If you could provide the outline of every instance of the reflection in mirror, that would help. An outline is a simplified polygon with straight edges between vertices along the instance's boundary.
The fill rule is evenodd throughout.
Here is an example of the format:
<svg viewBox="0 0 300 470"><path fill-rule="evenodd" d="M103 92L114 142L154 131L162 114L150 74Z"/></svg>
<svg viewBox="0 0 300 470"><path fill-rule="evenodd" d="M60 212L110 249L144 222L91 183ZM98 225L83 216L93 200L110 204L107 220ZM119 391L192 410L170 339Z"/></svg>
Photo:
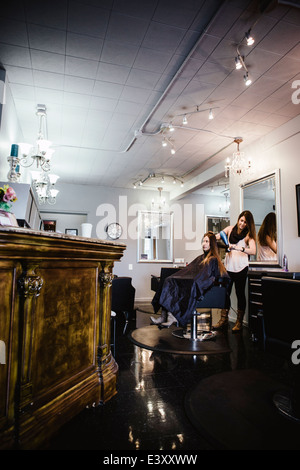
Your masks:
<svg viewBox="0 0 300 470"><path fill-rule="evenodd" d="M230 225L230 219L229 217L221 216L211 216L207 215L206 218L206 232L211 231L216 234L223 230L223 229L229 225ZM218 243L219 253L222 260L226 259L225 258L226 252L225 245L224 247L219 244Z"/></svg>
<svg viewBox="0 0 300 470"><path fill-rule="evenodd" d="M257 250L256 255L250 257L251 264L266 265L274 265L278 266L280 259L280 245L281 241L280 232L281 234L280 225L279 173L278 170L273 173L256 180L248 183L242 186L241 210L248 210L252 212L255 223L257 238Z"/></svg>
<svg viewBox="0 0 300 470"><path fill-rule="evenodd" d="M211 216L207 215L206 218L206 232L211 231L216 234L223 230L223 229L229 225L230 225L230 219L229 217L219 216Z"/></svg>
<svg viewBox="0 0 300 470"><path fill-rule="evenodd" d="M173 213L158 211L140 211L138 214L138 262L173 262Z"/></svg>

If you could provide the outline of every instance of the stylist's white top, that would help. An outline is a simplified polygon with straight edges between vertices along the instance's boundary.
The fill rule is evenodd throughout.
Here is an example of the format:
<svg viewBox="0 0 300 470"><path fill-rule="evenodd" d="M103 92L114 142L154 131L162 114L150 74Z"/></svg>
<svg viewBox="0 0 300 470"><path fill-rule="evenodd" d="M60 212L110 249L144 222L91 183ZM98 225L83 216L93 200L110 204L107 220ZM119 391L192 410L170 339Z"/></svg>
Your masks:
<svg viewBox="0 0 300 470"><path fill-rule="evenodd" d="M247 254L241 251L234 250L229 251L231 252L226 253L224 265L225 265L227 271L234 272L239 272L243 270L244 268L249 266L249 262ZM236 245L237 249L239 250L243 247L246 248L246 246L245 239L241 239Z"/></svg>

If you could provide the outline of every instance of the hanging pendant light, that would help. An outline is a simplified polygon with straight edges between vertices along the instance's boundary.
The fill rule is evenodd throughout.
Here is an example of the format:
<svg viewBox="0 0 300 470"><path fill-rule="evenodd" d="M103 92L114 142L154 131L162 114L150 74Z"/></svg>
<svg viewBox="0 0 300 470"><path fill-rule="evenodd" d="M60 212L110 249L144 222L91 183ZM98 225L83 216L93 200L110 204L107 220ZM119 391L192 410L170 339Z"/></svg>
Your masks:
<svg viewBox="0 0 300 470"><path fill-rule="evenodd" d="M237 151L233 153L232 160L228 157L226 161L225 168L225 176L228 177L230 173L240 175L251 168L251 160L246 158L245 157L244 152L240 152L239 146L243 139L239 137L234 140L234 141L237 145Z"/></svg>

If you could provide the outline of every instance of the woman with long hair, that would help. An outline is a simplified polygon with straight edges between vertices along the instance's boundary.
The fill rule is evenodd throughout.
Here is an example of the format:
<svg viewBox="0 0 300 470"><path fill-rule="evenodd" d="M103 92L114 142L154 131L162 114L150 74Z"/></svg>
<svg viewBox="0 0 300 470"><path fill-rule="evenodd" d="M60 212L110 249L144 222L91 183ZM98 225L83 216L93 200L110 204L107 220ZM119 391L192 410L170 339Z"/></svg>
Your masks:
<svg viewBox="0 0 300 470"><path fill-rule="evenodd" d="M249 255L256 255L256 233L253 215L249 210L244 210L238 217L236 225L232 226L227 226L223 231L227 237L228 243L227 251L224 262L227 272L231 279L231 284L229 288L229 294L230 296L233 284L235 284L235 288L237 299L237 319L232 331L237 332L241 330L246 307L246 298L245 291L249 262ZM212 328L216 330L227 327L228 323L229 305L227 309L222 309L220 321ZM217 240L221 238L221 233L216 235Z"/></svg>
<svg viewBox="0 0 300 470"><path fill-rule="evenodd" d="M202 244L203 254L194 259L191 263L174 274L166 278L163 284L157 291L152 301L155 313L162 307L161 315L159 318L151 317L152 323L165 327L170 327L173 323L178 321L182 326L186 326L192 316L196 302L220 277L229 277L219 255L216 237L213 232L208 232L203 235Z"/></svg>
<svg viewBox="0 0 300 470"><path fill-rule="evenodd" d="M271 212L266 215L260 228L257 236L258 240L258 247L257 260L262 261L273 261L277 260L277 238L276 215L274 212Z"/></svg>

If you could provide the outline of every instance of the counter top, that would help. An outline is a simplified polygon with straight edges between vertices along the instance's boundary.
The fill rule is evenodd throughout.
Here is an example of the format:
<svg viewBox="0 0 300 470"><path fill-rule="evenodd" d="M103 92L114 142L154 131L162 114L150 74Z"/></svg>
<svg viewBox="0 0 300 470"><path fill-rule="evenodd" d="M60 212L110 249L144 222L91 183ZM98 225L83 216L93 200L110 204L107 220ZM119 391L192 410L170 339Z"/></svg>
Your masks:
<svg viewBox="0 0 300 470"><path fill-rule="evenodd" d="M78 236L66 234L55 232L36 230L26 228L6 226L0 226L0 232L13 233L20 234L33 235L41 237L52 238L71 240L88 242L93 243L106 244L119 245L126 246L126 244L122 243L116 241L93 238L89 237L89 238Z"/></svg>
<svg viewBox="0 0 300 470"><path fill-rule="evenodd" d="M73 258L91 260L100 260L104 259L119 260L126 248L126 244L116 241L104 240L96 238L88 238L54 232L50 232L17 227L12 227L0 226L0 256L6 256L9 252L10 258L15 259L29 258L36 259L66 259Z"/></svg>

